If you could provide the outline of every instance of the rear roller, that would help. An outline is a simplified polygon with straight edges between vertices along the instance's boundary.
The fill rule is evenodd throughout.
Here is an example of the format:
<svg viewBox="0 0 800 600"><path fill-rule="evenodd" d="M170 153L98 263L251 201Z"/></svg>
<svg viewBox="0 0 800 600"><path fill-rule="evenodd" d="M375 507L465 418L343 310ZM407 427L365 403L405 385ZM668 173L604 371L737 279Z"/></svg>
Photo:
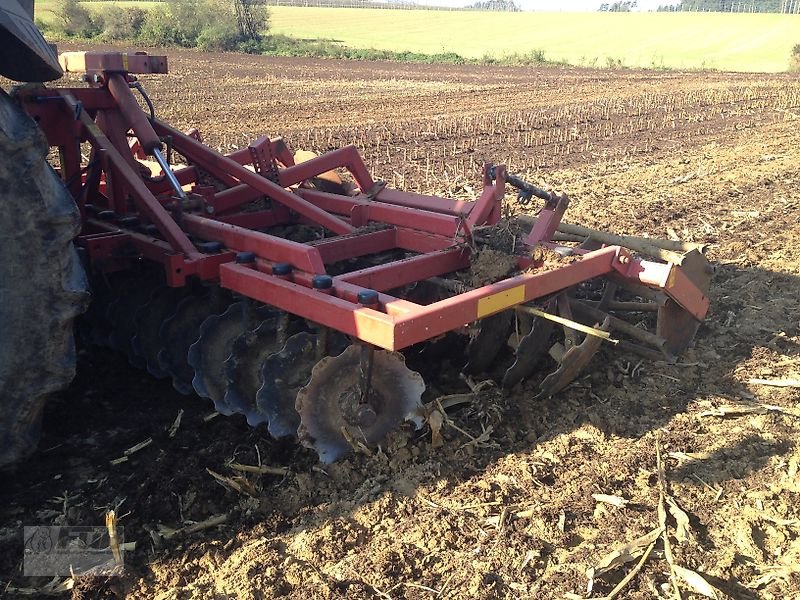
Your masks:
<svg viewBox="0 0 800 600"><path fill-rule="evenodd" d="M323 358L313 369L310 382L297 395L296 408L301 420L297 435L303 444L317 451L322 462L330 463L350 452L356 444L375 445L382 441L386 435L408 420L421 425L419 411L425 386L421 376L407 368L402 353L368 349L358 345L351 345L340 356ZM370 353L369 365L365 367L365 350Z"/></svg>

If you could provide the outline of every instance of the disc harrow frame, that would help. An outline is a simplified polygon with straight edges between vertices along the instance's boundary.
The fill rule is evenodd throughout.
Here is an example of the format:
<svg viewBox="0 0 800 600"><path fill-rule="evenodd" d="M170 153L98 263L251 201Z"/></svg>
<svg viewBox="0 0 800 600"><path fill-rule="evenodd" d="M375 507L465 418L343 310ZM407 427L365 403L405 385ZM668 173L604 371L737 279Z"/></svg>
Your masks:
<svg viewBox="0 0 800 600"><path fill-rule="evenodd" d="M521 305L549 299L599 276L640 291L658 312L657 340L673 339L666 356L687 346L708 309L707 287L710 270L702 257L690 260L690 268L681 267L682 256L671 262L647 261L622 245L585 244L569 247L555 239L569 198L550 194L507 175L503 165L483 167L483 193L473 202L394 190L373 179L356 148L349 146L297 163L284 140L261 137L246 148L224 155L203 144L196 130L184 133L142 111L131 89L143 90L132 73L166 73L166 57L113 53L71 53L61 61L66 70L84 72L88 88L22 88L16 96L60 154L60 174L80 209L84 226L77 240L93 273L127 271L142 263L161 265L167 286L178 288L197 281L214 283L226 290L347 335L365 345L396 352ZM444 278L470 267L474 254L476 231L499 224L507 177L529 201L535 194L545 203L515 254L517 274L425 304L411 301L401 290L421 282ZM330 192L330 186L313 186L314 181L332 171L346 172L352 181L351 191ZM313 227L323 237L306 242L294 241L276 231L295 226ZM546 267L535 249L543 249L569 257L556 267ZM378 263L348 271L342 264L377 256ZM183 157L184 165L169 166L162 151ZM587 303L582 312L592 318L604 311ZM91 148L88 160L81 158L81 143ZM614 316L599 320L613 329ZM402 258L385 258L393 250Z"/></svg>

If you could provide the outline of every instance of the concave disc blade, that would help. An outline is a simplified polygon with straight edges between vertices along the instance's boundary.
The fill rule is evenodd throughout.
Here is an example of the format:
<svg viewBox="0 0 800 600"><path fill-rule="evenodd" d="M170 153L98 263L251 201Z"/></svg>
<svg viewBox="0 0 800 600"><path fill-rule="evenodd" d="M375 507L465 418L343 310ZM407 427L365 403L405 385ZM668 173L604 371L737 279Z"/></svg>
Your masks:
<svg viewBox="0 0 800 600"><path fill-rule="evenodd" d="M510 389L533 373L541 360L546 354L550 344L550 339L556 324L552 321L538 317L532 317L530 331L519 340L515 353L515 361L506 371L503 377L502 386L506 389ZM552 299L545 310L552 313L555 309L555 299Z"/></svg>
<svg viewBox="0 0 800 600"><path fill-rule="evenodd" d="M314 367L309 384L298 392L296 405L301 421L297 434L303 444L317 451L322 462L331 463L352 450L350 439L374 446L406 420L416 421L419 426L419 410L425 385L420 375L406 367L402 353L374 350L372 374L368 405L360 405L360 345L352 345L339 356L324 358Z"/></svg>
<svg viewBox="0 0 800 600"><path fill-rule="evenodd" d="M162 379L168 377L169 373L159 366L158 355L163 345L159 333L163 323L174 315L180 302L191 293L187 287L175 288L163 286L155 289L149 301L137 313L137 331L133 338L132 343L134 352L145 361L147 371L156 378Z"/></svg>
<svg viewBox="0 0 800 600"><path fill-rule="evenodd" d="M224 370L227 386L224 402L234 411L245 415L250 425L254 426L266 421L266 415L259 413L256 401L256 395L262 384L261 372L264 361L270 356L281 349L281 344L277 334L279 317L275 316L268 316L256 328L244 333L234 341L229 358L225 361Z"/></svg>
<svg viewBox="0 0 800 600"><path fill-rule="evenodd" d="M261 374L262 385L256 395L256 404L262 422L266 420L270 434L276 438L296 436L300 418L295 409L295 403L298 390L307 384L314 364L318 362L320 353L317 347L317 335L309 332L301 332L290 337L280 351L267 357L262 365ZM346 336L330 331L327 353L335 355L341 353L347 345Z"/></svg>
<svg viewBox="0 0 800 600"><path fill-rule="evenodd" d="M90 286L91 300L87 310L77 321L80 339L89 344L104 347L110 347L109 336L111 332L111 323L107 315L108 307L118 296L118 289L127 278L117 274L108 280L104 277L96 276L92 278Z"/></svg>
<svg viewBox="0 0 800 600"><path fill-rule="evenodd" d="M224 313L210 316L203 321L200 327L198 339L190 347L188 353L188 363L195 369L192 384L198 395L213 400L216 411L226 415L234 413L224 402L227 385L227 380L224 375L224 363L230 357L233 343L251 324L245 302L237 302L230 305Z"/></svg>
<svg viewBox="0 0 800 600"><path fill-rule="evenodd" d="M156 278L151 274L131 278L120 290L120 294L117 300L110 304L106 313L111 325L111 331L109 337L109 342L113 348L127 355L132 366L139 368L145 368L145 361L135 353L132 344L138 326L136 315L148 301L158 283Z"/></svg>
<svg viewBox="0 0 800 600"><path fill-rule="evenodd" d="M482 319L477 324L479 331L471 338L467 347L468 363L464 368L464 372L474 374L481 373L487 371L507 342L513 321L514 311L507 310Z"/></svg>
<svg viewBox="0 0 800 600"><path fill-rule="evenodd" d="M186 395L192 394L194 390L191 383L194 376L194 370L188 363L187 358L189 347L198 339L200 326L205 319L214 314L219 314L227 308L227 302L221 294L207 294L200 296L191 296L180 302L174 315L164 322L159 333L163 346L158 355L159 367L171 375L174 388L180 393Z"/></svg>
<svg viewBox="0 0 800 600"><path fill-rule="evenodd" d="M545 378L540 385L540 392L536 398L549 397L559 392L576 379L589 363L601 346L603 339L597 336L587 335L582 343L567 350L561 360L559 367ZM599 328L604 331L610 331L610 319L608 317Z"/></svg>

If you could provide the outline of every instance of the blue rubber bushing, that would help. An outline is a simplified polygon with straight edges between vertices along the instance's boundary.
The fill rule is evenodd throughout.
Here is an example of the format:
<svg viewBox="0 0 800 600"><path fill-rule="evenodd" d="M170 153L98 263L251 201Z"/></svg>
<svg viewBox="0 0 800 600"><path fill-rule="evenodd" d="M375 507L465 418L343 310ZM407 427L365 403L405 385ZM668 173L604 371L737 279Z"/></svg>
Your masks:
<svg viewBox="0 0 800 600"><path fill-rule="evenodd" d="M378 304L379 295L377 291L371 290L363 290L357 294L357 299L360 304L367 306L372 306Z"/></svg>
<svg viewBox="0 0 800 600"><path fill-rule="evenodd" d="M202 242L197 244L197 248L202 252L208 254L219 253L223 248L223 244L220 242L213 241L211 242Z"/></svg>
<svg viewBox="0 0 800 600"><path fill-rule="evenodd" d="M140 226L140 218L133 216L124 217L119 220L119 224L124 227L134 228Z"/></svg>
<svg viewBox="0 0 800 600"><path fill-rule="evenodd" d="M315 275L312 279L312 286L314 289L325 290L332 288L333 284L333 278L327 275Z"/></svg>
<svg viewBox="0 0 800 600"><path fill-rule="evenodd" d="M240 252L236 254L235 262L239 264L250 264L255 262L256 258L255 253L251 252Z"/></svg>
<svg viewBox="0 0 800 600"><path fill-rule="evenodd" d="M292 273L293 268L291 264L287 263L275 263L273 266L273 274L279 276L286 276Z"/></svg>

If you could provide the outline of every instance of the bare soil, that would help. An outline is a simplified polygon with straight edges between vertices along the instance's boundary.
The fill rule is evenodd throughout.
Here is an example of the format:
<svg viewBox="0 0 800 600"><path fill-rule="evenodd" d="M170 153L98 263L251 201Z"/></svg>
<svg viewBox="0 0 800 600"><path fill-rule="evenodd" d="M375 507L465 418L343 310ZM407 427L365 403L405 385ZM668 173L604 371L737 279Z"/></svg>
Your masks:
<svg viewBox="0 0 800 600"><path fill-rule="evenodd" d="M196 397L183 397L108 353L82 350L78 378L47 408L41 450L13 473L0 474L0 587L10 597L43 589L47 581L22 578L22 524L102 524L105 511L114 507L135 550L127 553L124 576L112 580L78 579L74 598L597 598L608 594L637 563L630 562L597 579L589 596L586 571L615 548L658 527L660 497L668 493L688 516L689 540L679 541L674 511L667 519L670 548L659 541L619 598L674 598L670 565L691 569L715 587L720 598L800 599L800 389L751 383L800 377L800 76L603 70L466 67L280 59L170 51L171 75L143 78L161 117L182 127L199 126L207 143L227 151L261 134L284 136L293 146L319 151L356 142L376 176L404 189L469 197L479 192L481 162L505 163L524 177L572 197L566 220L618 233L680 238L708 243L715 268L710 314L679 364L650 363L606 349L594 359L592 371L554 398L534 401L535 389L524 384L507 395L490 389L471 405L451 411L441 447L433 448L429 431L401 430L374 456L358 455L322 469L313 453L248 426L241 417L204 419L213 409ZM428 377L430 398L445 392L468 391L446 354ZM286 475L245 474L231 470L230 462L289 467ZM253 491L250 496L219 485L206 469L231 477L245 476ZM168 533L215 517L225 522L199 531ZM110 462L149 437L154 442L118 465ZM593 493L625 498L624 507L594 498ZM666 482L660 486L656 456L660 451ZM180 410L183 420L172 438L168 432ZM691 583L680 581L684 599L693 597Z"/></svg>

